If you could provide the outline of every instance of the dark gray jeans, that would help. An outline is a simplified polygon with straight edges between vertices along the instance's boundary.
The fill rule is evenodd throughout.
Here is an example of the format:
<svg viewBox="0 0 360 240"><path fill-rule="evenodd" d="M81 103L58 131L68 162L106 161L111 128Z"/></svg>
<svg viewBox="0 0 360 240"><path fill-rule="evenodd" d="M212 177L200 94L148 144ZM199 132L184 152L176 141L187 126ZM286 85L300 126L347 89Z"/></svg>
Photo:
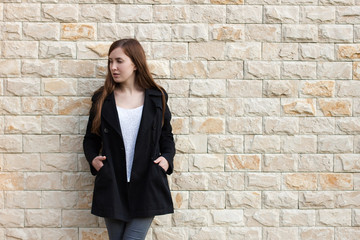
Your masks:
<svg viewBox="0 0 360 240"><path fill-rule="evenodd" d="M109 236L109 240L144 240L152 222L154 217L149 217L151 218L135 218L128 222L123 221L114 219L105 218L105 221Z"/></svg>

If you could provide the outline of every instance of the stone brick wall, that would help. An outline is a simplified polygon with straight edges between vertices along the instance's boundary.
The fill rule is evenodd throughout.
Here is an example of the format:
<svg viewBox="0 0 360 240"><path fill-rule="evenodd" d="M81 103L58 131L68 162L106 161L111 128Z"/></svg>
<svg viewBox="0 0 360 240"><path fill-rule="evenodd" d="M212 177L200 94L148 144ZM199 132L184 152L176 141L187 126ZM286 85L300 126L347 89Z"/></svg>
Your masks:
<svg viewBox="0 0 360 240"><path fill-rule="evenodd" d="M41 0L2 0L0 7L0 239L52 240L63 239L80 240L107 239L103 220L92 216L89 211L94 178L90 174L82 150L82 140L86 125L91 93L103 83L106 67L107 50L110 43L118 38L135 37L144 45L154 77L168 90L177 150L175 172L169 179L176 208L175 214L157 217L148 234L147 240L224 239L289 239L293 240L324 239L360 239L360 0Z"/></svg>

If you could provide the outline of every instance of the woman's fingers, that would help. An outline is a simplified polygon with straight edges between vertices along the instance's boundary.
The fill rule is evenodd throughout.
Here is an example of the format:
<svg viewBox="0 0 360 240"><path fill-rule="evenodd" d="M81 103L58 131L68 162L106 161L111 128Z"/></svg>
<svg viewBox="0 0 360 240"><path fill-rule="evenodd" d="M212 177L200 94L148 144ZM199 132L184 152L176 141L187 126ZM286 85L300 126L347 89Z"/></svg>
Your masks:
<svg viewBox="0 0 360 240"><path fill-rule="evenodd" d="M169 167L169 163L168 162L164 157L161 156L155 160L154 163L158 164L160 166L166 171L167 171Z"/></svg>
<svg viewBox="0 0 360 240"><path fill-rule="evenodd" d="M95 171L99 171L104 164L103 163L104 160L106 160L106 156L98 156L94 158L92 162L93 167L97 170Z"/></svg>

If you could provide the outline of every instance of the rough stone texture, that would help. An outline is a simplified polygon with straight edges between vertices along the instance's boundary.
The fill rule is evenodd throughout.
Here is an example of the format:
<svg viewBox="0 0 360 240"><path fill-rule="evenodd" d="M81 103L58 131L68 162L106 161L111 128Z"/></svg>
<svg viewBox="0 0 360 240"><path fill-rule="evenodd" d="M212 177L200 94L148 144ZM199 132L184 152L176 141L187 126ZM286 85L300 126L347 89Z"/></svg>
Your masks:
<svg viewBox="0 0 360 240"><path fill-rule="evenodd" d="M360 124L360 0L167 0L23 0L3 0L0 5L0 239L8 240L21 239L36 240L41 239L108 240L104 219L90 215L94 180L82 150L82 141L85 134L92 94L103 84L107 71L107 53L111 42L123 38L137 38L142 44L153 77L168 93L177 153L174 162L174 174L168 177L176 214L155 217L145 240L192 239L248 239L252 240L289 239L299 240L318 239L360 239Z"/></svg>

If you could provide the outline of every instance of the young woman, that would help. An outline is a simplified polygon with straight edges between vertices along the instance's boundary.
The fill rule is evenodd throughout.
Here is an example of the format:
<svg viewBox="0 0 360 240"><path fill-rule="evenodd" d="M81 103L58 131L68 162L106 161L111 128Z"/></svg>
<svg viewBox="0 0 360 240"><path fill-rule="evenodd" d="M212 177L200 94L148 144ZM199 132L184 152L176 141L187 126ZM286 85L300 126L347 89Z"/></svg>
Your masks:
<svg viewBox="0 0 360 240"><path fill-rule="evenodd" d="M83 143L84 153L90 165L91 173L96 176L92 204L92 214L104 217L110 240L131 239L144 239L152 221L155 215L173 213L173 205L166 175L173 172L173 158L175 154L175 148L170 120L171 114L167 105L167 95L163 88L155 83L147 66L144 50L138 41L134 39L122 39L113 43L110 47L108 57L108 71L104 85L94 93L85 137Z"/></svg>

